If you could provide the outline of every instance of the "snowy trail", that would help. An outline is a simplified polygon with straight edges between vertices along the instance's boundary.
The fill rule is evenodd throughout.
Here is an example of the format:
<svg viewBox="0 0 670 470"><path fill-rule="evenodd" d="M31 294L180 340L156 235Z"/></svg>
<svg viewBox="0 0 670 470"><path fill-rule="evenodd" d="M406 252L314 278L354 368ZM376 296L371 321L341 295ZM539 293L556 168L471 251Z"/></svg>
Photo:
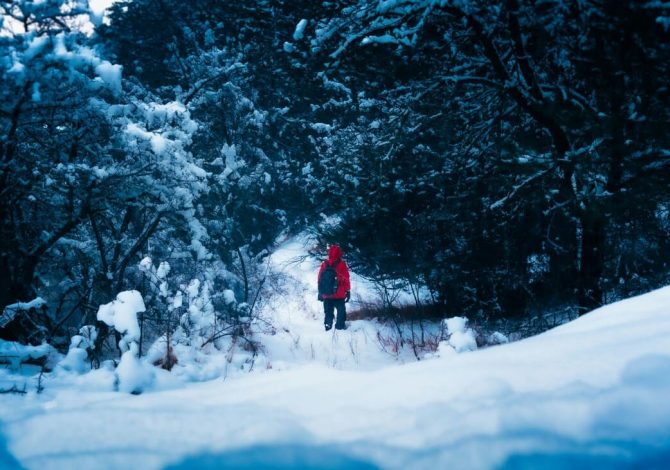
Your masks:
<svg viewBox="0 0 670 470"><path fill-rule="evenodd" d="M281 371L271 370L238 378L189 385L184 388L133 396L118 393L80 392L72 388L48 389L43 396L2 397L0 407L10 451L29 469L102 468L161 468L172 463L178 468L226 468L222 462L236 462L242 468L298 468L312 462L312 468L490 468L544 465L549 457L552 465L585 467L633 464L653 468L670 459L670 311L670 287L612 305L539 336L507 345L415 363L388 366L369 371L339 370L317 362L305 363Z"/></svg>
<svg viewBox="0 0 670 470"><path fill-rule="evenodd" d="M376 334L385 327L369 321L349 321L349 330L324 332L323 323L323 304L316 299L316 279L320 262L305 256L312 242L309 237L295 237L281 245L271 258L271 266L274 272L285 276L280 287L283 292L262 308L262 315L270 323L278 327L275 335L258 335L265 348L273 368L286 368L315 361L339 369L374 370L398 362L412 362L416 360L410 351L399 351L397 355L382 351ZM352 301L346 309L350 311L362 302L367 302L375 298L373 287L353 271L351 275Z"/></svg>

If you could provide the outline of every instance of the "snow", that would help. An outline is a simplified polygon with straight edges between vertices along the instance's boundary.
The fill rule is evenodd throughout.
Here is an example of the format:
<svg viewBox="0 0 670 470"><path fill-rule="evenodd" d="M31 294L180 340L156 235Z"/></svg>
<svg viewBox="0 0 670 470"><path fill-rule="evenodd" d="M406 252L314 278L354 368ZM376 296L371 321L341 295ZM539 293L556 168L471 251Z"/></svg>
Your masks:
<svg viewBox="0 0 670 470"><path fill-rule="evenodd" d="M462 332L466 330L467 318L463 317L453 317L443 320L447 328L450 333Z"/></svg>
<svg viewBox="0 0 670 470"><path fill-rule="evenodd" d="M245 164L237 159L237 153L236 146L232 145L224 144L221 149L221 153L225 159L225 163L226 167L222 174L223 178L227 178L229 175L233 174L240 168Z"/></svg>
<svg viewBox="0 0 670 470"><path fill-rule="evenodd" d="M319 133L327 133L331 132L333 128L331 125L324 123L311 123L310 126L312 129Z"/></svg>
<svg viewBox="0 0 670 470"><path fill-rule="evenodd" d="M71 371L78 374L82 374L90 370L90 366L86 363L88 357L86 350L78 347L73 347L71 346L66 356L58 365L61 368L66 371Z"/></svg>
<svg viewBox="0 0 670 470"><path fill-rule="evenodd" d="M168 151L171 141L162 134L153 132L148 132L138 125L130 122L125 129L126 134L138 140L148 140L151 148L152 152L158 156L164 155Z"/></svg>
<svg viewBox="0 0 670 470"><path fill-rule="evenodd" d="M369 320L351 321L347 331L323 332L321 306L313 292L318 260L297 257L313 246L309 238L288 239L269 261L272 269L282 280L282 294L261 306L262 319L253 326L265 352L250 373L238 371L243 362L222 356L219 363L204 361L200 348L191 348L192 360L183 360L192 374L178 376L148 365L137 356L133 342L114 371L113 363L83 375L57 372L44 380L44 392L36 394L30 381L27 395L0 394L0 414L8 451L4 452L0 435L0 465L15 458L26 469L107 468L306 468L471 468L663 468L670 458L670 338L670 287L600 308L572 322L535 337L497 346L458 353L451 343L454 335L470 331L464 318L447 319L449 339L440 344L438 353L417 361L401 349L397 354L380 351L380 324ZM353 272L351 309L371 298L374 290ZM130 292L100 310L139 309L141 296ZM193 283L186 288L190 297L206 300L205 283ZM3 385L13 375L0 369ZM199 384L191 380L215 377Z"/></svg>
<svg viewBox="0 0 670 470"><path fill-rule="evenodd" d="M156 272L156 277L159 279L165 279L169 273L171 269L170 265L168 262L164 261L162 262L161 262Z"/></svg>
<svg viewBox="0 0 670 470"><path fill-rule="evenodd" d="M21 366L21 364L31 359L47 358L49 359L53 357L57 354L54 348L47 344L43 344L36 346L24 345L0 339L0 363L8 363L11 370L18 370Z"/></svg>
<svg viewBox="0 0 670 470"><path fill-rule="evenodd" d="M488 344L504 344L509 342L509 341L508 337L503 334L499 332L494 332L489 336L488 340Z"/></svg>
<svg viewBox="0 0 670 470"><path fill-rule="evenodd" d="M456 352L473 351L477 349L476 336L475 332L471 329L467 327L467 318L463 317L452 317L454 318L444 319L449 335L448 343Z"/></svg>
<svg viewBox="0 0 670 470"><path fill-rule="evenodd" d="M360 42L364 45L376 43L381 44L392 44L398 42L397 38L389 34L378 36L367 36Z"/></svg>
<svg viewBox="0 0 670 470"><path fill-rule="evenodd" d="M179 308L183 305L183 301L182 292L178 291L175 295L174 297L171 305L172 309L176 309Z"/></svg>
<svg viewBox="0 0 670 470"><path fill-rule="evenodd" d="M129 350L123 353L119 364L116 369L116 375L118 379L118 390L122 392L136 394L140 393L153 384L154 378L154 368L139 359L137 343L132 343Z"/></svg>
<svg viewBox="0 0 670 470"><path fill-rule="evenodd" d="M291 53L295 51L295 47L289 42L284 42L283 45L283 50L288 53Z"/></svg>
<svg viewBox="0 0 670 470"><path fill-rule="evenodd" d="M33 300L29 302L20 302L6 306L3 312L0 316L0 328L5 326L14 319L19 312L23 312L44 307L46 305L46 301L42 297L38 297Z"/></svg>
<svg viewBox="0 0 670 470"><path fill-rule="evenodd" d="M294 41L300 41L304 36L305 29L308 24L308 20L306 19L301 19L297 25L294 32L293 37Z"/></svg>
<svg viewBox="0 0 670 470"><path fill-rule="evenodd" d="M226 304L230 305L235 303L236 301L235 295L233 291L229 289L227 289L223 291L223 297Z"/></svg>
<svg viewBox="0 0 670 470"><path fill-rule="evenodd" d="M130 343L139 341L140 335L140 329L137 317L137 313L146 311L145 306L141 295L138 291L133 290L119 293L114 301L100 306L97 315L97 319L114 328L123 335L119 345L122 350L126 351Z"/></svg>
<svg viewBox="0 0 670 470"><path fill-rule="evenodd" d="M33 85L33 92L31 96L31 100L34 102L40 102L41 100L40 86L39 82L35 82Z"/></svg>
<svg viewBox="0 0 670 470"><path fill-rule="evenodd" d="M150 144L153 152L157 155L163 155L168 147L168 141L162 136L158 134L152 134L150 137Z"/></svg>
<svg viewBox="0 0 670 470"><path fill-rule="evenodd" d="M98 333L94 326L88 325L81 328L78 335L72 337L67 355L57 364L60 370L73 372L77 374L82 374L91 371L91 365L88 359L88 354L87 349L95 349L95 343Z"/></svg>
<svg viewBox="0 0 670 470"><path fill-rule="evenodd" d="M123 336L119 342L119 348L123 353L114 374L114 389L124 393L139 394L154 383L155 375L154 368L145 361L139 358L139 351L140 329L137 317L137 313L146 311L142 296L137 290L120 292L114 301L108 304L101 305L98 311L97 319L116 329ZM74 360L80 359L80 353L72 359ZM71 344L75 344L74 337ZM144 259L141 263L147 264ZM71 346L70 352L74 351Z"/></svg>
<svg viewBox="0 0 670 470"><path fill-rule="evenodd" d="M670 16L660 16L656 18L656 22L662 26L666 32L670 30Z"/></svg>
<svg viewBox="0 0 670 470"><path fill-rule="evenodd" d="M26 68L21 62L15 61L12 66L7 72L9 74L15 74L22 77L25 72Z"/></svg>
<svg viewBox="0 0 670 470"><path fill-rule="evenodd" d="M151 272L152 266L152 259L149 257L144 257L140 262L138 266L141 271L147 273Z"/></svg>
<svg viewBox="0 0 670 470"><path fill-rule="evenodd" d="M93 14L97 16L102 16L106 9L110 8L116 0L89 0L90 9Z"/></svg>
<svg viewBox="0 0 670 470"><path fill-rule="evenodd" d="M31 60L41 53L48 43L50 39L46 34L42 36L38 36L33 38L30 43L27 49L22 54L24 61L27 62Z"/></svg>
<svg viewBox="0 0 670 470"><path fill-rule="evenodd" d="M122 66L116 64L112 64L107 61L103 61L95 67L96 74L108 85L108 87L116 93L121 93Z"/></svg>
<svg viewBox="0 0 670 470"><path fill-rule="evenodd" d="M197 297L200 287L200 281L197 279L193 279L189 284L187 288L187 292L189 296L189 298L193 298Z"/></svg>

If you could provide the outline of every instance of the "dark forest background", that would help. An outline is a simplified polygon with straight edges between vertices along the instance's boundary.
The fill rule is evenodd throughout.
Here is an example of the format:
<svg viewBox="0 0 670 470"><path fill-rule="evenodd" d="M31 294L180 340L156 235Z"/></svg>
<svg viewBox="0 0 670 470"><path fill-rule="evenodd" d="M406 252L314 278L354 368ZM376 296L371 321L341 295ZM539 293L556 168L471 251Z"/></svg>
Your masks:
<svg viewBox="0 0 670 470"><path fill-rule="evenodd" d="M547 312L584 313L600 305L667 285L670 220L670 10L660 2L624 0L321 1L261 0L252 2L144 0L114 3L106 23L87 35L76 25L85 8L62 1L35 2L0 1L4 34L0 36L0 309L41 296L47 302L31 340L66 336L66 329L94 323L97 308L124 289L139 289L146 298L148 320L169 321L160 283L177 287L196 278L211 285L211 303L234 331L253 309L255 269L271 251L278 236L312 230L323 242L340 242L353 271L380 282L401 282L429 291L441 316L464 315L479 321L530 317ZM122 66L123 87L102 86L99 79ZM171 275L155 275L159 262L169 261ZM154 261L154 276L139 264L146 255ZM228 288L235 293L235 304L220 294Z"/></svg>

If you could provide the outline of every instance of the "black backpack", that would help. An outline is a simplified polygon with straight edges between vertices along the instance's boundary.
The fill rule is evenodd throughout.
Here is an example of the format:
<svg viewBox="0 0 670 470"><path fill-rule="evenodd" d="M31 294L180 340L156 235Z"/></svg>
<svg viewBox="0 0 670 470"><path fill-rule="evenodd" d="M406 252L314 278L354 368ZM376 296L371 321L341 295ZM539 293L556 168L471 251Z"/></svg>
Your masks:
<svg viewBox="0 0 670 470"><path fill-rule="evenodd" d="M330 265L326 261L326 266L321 275L319 279L318 288L319 294L324 295L331 295L336 293L338 281L337 280L337 274L335 268L339 260Z"/></svg>

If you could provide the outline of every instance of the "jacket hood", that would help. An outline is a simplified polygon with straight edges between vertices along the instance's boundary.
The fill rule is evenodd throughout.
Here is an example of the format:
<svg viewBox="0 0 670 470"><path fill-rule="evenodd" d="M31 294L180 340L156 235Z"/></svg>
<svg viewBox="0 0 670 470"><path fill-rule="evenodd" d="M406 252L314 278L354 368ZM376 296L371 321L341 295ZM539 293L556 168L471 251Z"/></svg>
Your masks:
<svg viewBox="0 0 670 470"><path fill-rule="evenodd" d="M329 247L328 254L328 261L331 263L342 258L343 253L341 249L338 245L332 245Z"/></svg>

